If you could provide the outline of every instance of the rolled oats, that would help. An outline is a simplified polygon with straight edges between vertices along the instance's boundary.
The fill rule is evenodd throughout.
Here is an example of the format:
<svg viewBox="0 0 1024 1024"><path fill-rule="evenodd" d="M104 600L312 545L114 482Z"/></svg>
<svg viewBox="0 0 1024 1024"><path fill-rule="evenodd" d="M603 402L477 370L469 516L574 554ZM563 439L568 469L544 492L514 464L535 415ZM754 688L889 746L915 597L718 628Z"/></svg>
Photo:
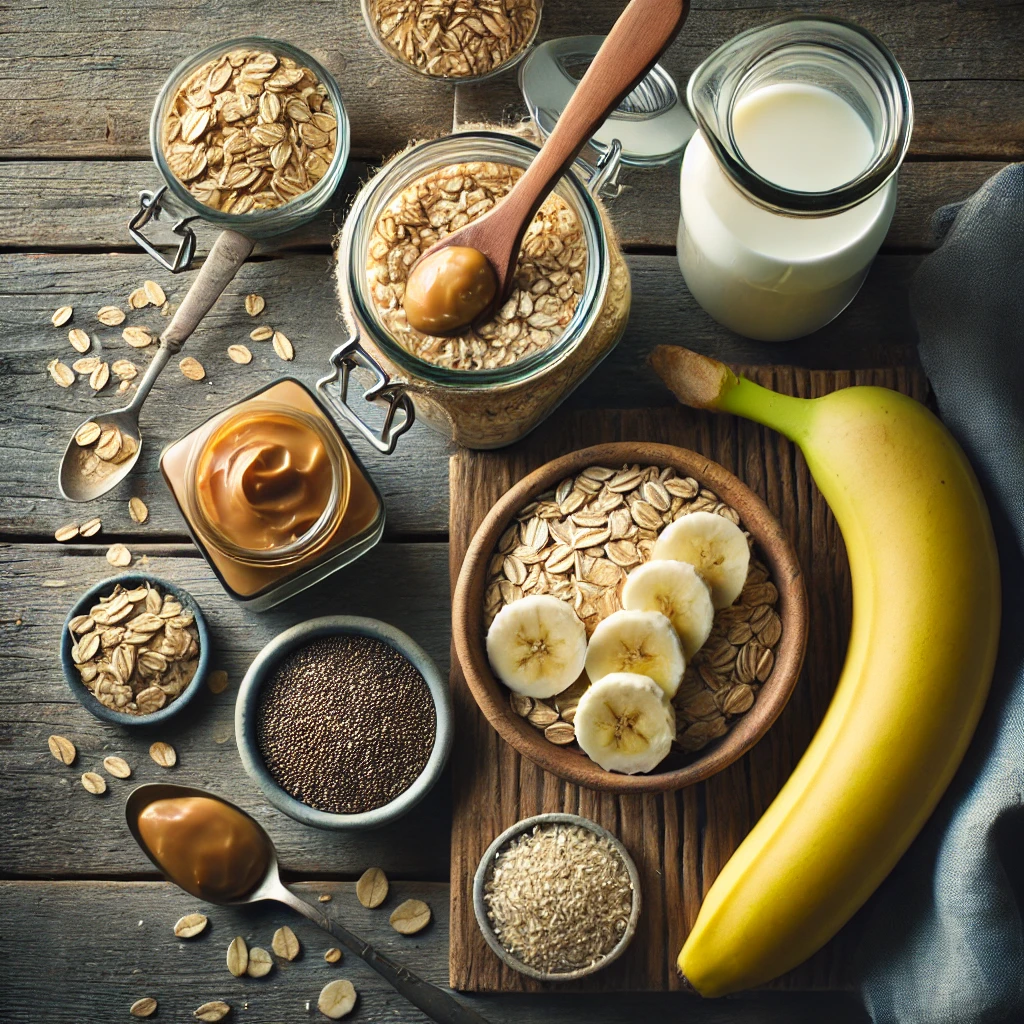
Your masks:
<svg viewBox="0 0 1024 1024"><path fill-rule="evenodd" d="M83 330L75 328L69 331L68 337L70 345L78 352L84 354L90 349L91 342L89 335Z"/></svg>
<svg viewBox="0 0 1024 1024"><path fill-rule="evenodd" d="M107 326L116 326L122 323L125 318L125 313L119 307L110 305L101 308L97 311L96 316L99 322Z"/></svg>
<svg viewBox="0 0 1024 1024"><path fill-rule="evenodd" d="M257 316L265 309L265 299L260 295L255 293L251 293L245 296L244 304L247 314L251 317Z"/></svg>
<svg viewBox="0 0 1024 1024"><path fill-rule="evenodd" d="M71 318L73 314L73 308L70 306L61 306L52 315L51 320L54 327L60 327L67 323Z"/></svg>
<svg viewBox="0 0 1024 1024"><path fill-rule="evenodd" d="M680 476L672 469L635 465L614 468L591 466L527 503L503 534L490 564L485 592L485 628L503 606L528 594L551 594L572 604L590 635L601 620L621 608L621 591L629 569L648 561L660 529L684 515L706 508L738 523L737 513L692 478ZM751 560L747 582L736 604L717 612L709 639L688 663L682 684L673 701L677 715L677 743L683 751L694 752L725 733L736 718L749 710L774 667L774 650L782 636L782 622L776 610L778 593L765 566L754 556ZM546 700L510 694L511 708L557 744L573 743L576 706L588 682L585 678L562 693Z"/></svg>
<svg viewBox="0 0 1024 1024"><path fill-rule="evenodd" d="M180 84L162 127L162 147L172 173L204 205L236 215L276 208L307 192L325 175L334 157L337 143L337 121L325 87L311 71L290 58L266 52L239 49L208 61ZM153 297L147 281L146 292L152 302Z"/></svg>
<svg viewBox="0 0 1024 1024"><path fill-rule="evenodd" d="M182 374L188 379L195 381L199 381L205 378L206 375L205 370L201 363L193 357L187 356L180 361L179 366Z"/></svg>
<svg viewBox="0 0 1024 1024"><path fill-rule="evenodd" d="M524 236L511 293L492 320L451 337L435 337L418 332L409 325L402 305L409 271L421 253L443 237L490 211L505 197L522 174L522 169L504 164L480 161L448 165L431 171L398 193L383 210L369 239L366 270L369 289L384 327L403 348L425 361L451 369L474 370L506 366L551 346L562 334L573 317L583 292L587 257L586 244L578 216L558 194L547 197Z"/></svg>
<svg viewBox="0 0 1024 1024"><path fill-rule="evenodd" d="M426 74L437 77L464 78L484 75L510 62L526 48L534 34L539 14L537 0L370 0L368 12L386 49L406 64Z"/></svg>
<svg viewBox="0 0 1024 1024"><path fill-rule="evenodd" d="M227 353L232 361L238 364L243 365L249 364L252 360L252 353L246 346L239 344L233 344L228 347Z"/></svg>

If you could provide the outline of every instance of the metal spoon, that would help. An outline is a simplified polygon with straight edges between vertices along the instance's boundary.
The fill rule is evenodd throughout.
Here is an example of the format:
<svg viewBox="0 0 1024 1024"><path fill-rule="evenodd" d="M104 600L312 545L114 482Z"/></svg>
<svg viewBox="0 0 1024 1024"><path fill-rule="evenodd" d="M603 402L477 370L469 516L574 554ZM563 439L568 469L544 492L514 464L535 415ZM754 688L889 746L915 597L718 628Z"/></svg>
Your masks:
<svg viewBox="0 0 1024 1024"><path fill-rule="evenodd" d="M222 802L249 818L266 839L269 860L265 876L252 892L240 899L222 902L218 905L241 905L273 899L290 907L332 935L351 952L362 959L396 989L403 996L438 1024L489 1024L479 1014L457 1001L445 991L421 979L405 967L396 963L313 905L300 898L283 884L280 877L276 850L270 837L258 822L235 805L208 791L172 784L157 783L142 785L133 790L127 799L125 810L128 827L137 843L159 870L163 871L148 849L138 830L138 817L147 806L157 800L182 797L204 797ZM195 897L207 899L202 893L190 892ZM180 884L174 879L167 879L175 884Z"/></svg>
<svg viewBox="0 0 1024 1024"><path fill-rule="evenodd" d="M141 408L159 375L173 354L177 353L230 282L253 249L255 241L231 230L224 230L210 251L199 273L167 327L160 336L160 343L131 401L124 408L87 418L75 431L66 449L59 468L59 489L64 498L79 502L90 501L106 493L129 474L138 460L142 446L139 418ZM134 451L122 462L100 462L103 473L85 472L85 460L90 456L90 448L80 446L75 439L80 431L89 421L97 423L102 430L115 427L134 444Z"/></svg>

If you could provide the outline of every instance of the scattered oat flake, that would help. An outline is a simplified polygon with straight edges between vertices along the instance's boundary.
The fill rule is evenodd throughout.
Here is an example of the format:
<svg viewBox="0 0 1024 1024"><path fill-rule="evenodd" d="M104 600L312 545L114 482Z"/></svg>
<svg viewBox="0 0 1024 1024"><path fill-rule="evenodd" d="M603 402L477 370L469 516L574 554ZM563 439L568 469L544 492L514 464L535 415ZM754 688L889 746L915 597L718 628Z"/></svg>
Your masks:
<svg viewBox="0 0 1024 1024"><path fill-rule="evenodd" d="M409 899L400 904L392 913L389 918L389 923L401 935L412 935L417 933L427 926L431 919L431 909L425 902L415 899Z"/></svg>
<svg viewBox="0 0 1024 1024"><path fill-rule="evenodd" d="M269 340L273 337L275 332L271 326L260 326L252 330L249 335L250 340L257 342Z"/></svg>
<svg viewBox="0 0 1024 1024"><path fill-rule="evenodd" d="M272 941L272 948L274 953L286 960L291 961L298 956L300 949L299 940L291 928L287 926L282 926L275 931Z"/></svg>
<svg viewBox="0 0 1024 1024"><path fill-rule="evenodd" d="M98 773L89 771L84 773L81 777L82 786L89 792L95 795L102 795L106 790L106 784L103 778Z"/></svg>
<svg viewBox="0 0 1024 1024"><path fill-rule="evenodd" d="M345 979L339 979L326 984L319 995L317 1005L320 1012L331 1019L339 1019L351 1012L355 1005L357 997L356 991L351 982Z"/></svg>
<svg viewBox="0 0 1024 1024"><path fill-rule="evenodd" d="M66 388L71 386L75 380L75 375L72 369L57 359L53 359L47 366L48 371L53 380L60 386Z"/></svg>
<svg viewBox="0 0 1024 1024"><path fill-rule="evenodd" d="M246 974L251 977L257 978L262 977L269 973L273 966L273 961L269 953L264 949L260 947L252 947L248 953L248 961L246 969Z"/></svg>
<svg viewBox="0 0 1024 1024"><path fill-rule="evenodd" d="M223 1019L229 1013L231 1009L230 1005L222 1001L212 1001L204 1004L199 1007L193 1012L193 1016L199 1020L208 1024L215 1024Z"/></svg>
<svg viewBox="0 0 1024 1024"><path fill-rule="evenodd" d="M252 293L245 296L245 309L248 315L252 317L258 316L265 309L265 298L257 293Z"/></svg>
<svg viewBox="0 0 1024 1024"><path fill-rule="evenodd" d="M331 894L321 894L318 898L318 902L324 903L331 902L332 898Z"/></svg>
<svg viewBox="0 0 1024 1024"><path fill-rule="evenodd" d="M64 325L71 319L74 309L70 306L62 306L54 312L51 319L54 327L59 327Z"/></svg>
<svg viewBox="0 0 1024 1024"><path fill-rule="evenodd" d="M151 1016L157 1010L157 999L150 997L143 997L132 1004L129 1011L132 1016L143 1018Z"/></svg>
<svg viewBox="0 0 1024 1024"><path fill-rule="evenodd" d="M101 528L101 518L95 517L82 524L79 530L79 535L84 538L88 538L93 536L99 532Z"/></svg>
<svg viewBox="0 0 1024 1024"><path fill-rule="evenodd" d="M80 527L78 523L68 523L58 528L55 532L54 536L56 541L62 543L72 540L80 534Z"/></svg>
<svg viewBox="0 0 1024 1024"><path fill-rule="evenodd" d="M151 280L145 280L143 286L144 292L150 303L156 306L162 306L166 300L165 292L159 284Z"/></svg>
<svg viewBox="0 0 1024 1024"><path fill-rule="evenodd" d="M325 952L324 957L325 961L332 964L340 962L343 956L342 951L336 947L332 947Z"/></svg>
<svg viewBox="0 0 1024 1024"><path fill-rule="evenodd" d="M371 867L365 871L356 883L356 894L359 901L366 908L373 909L381 905L387 897L389 889L388 879L382 869L375 867Z"/></svg>
<svg viewBox="0 0 1024 1024"><path fill-rule="evenodd" d="M208 919L203 913L195 912L179 918L174 927L174 935L180 938L191 938L200 934L207 927Z"/></svg>
<svg viewBox="0 0 1024 1024"><path fill-rule="evenodd" d="M130 346L138 349L145 348L152 344L154 339L152 334L147 328L138 326L128 326L122 332L122 339Z"/></svg>
<svg viewBox="0 0 1024 1024"><path fill-rule="evenodd" d="M129 501L129 513L132 520L139 524L145 523L148 517L148 508L141 498L133 497Z"/></svg>
<svg viewBox="0 0 1024 1024"><path fill-rule="evenodd" d="M130 308L135 309L140 309L149 305L149 300L144 289L140 287L133 290L128 297L128 303Z"/></svg>
<svg viewBox="0 0 1024 1024"><path fill-rule="evenodd" d="M126 392L131 386L131 381L126 379L121 381L118 386L117 391L120 394Z"/></svg>
<svg viewBox="0 0 1024 1024"><path fill-rule="evenodd" d="M162 767L169 768L174 766L177 762L177 755L175 749L169 744L162 741L156 741L150 747L149 752L151 757L156 763Z"/></svg>
<svg viewBox="0 0 1024 1024"><path fill-rule="evenodd" d="M234 977L239 977L245 974L248 966L248 958L249 954L247 946L243 937L237 935L231 942L227 950L226 960L228 969Z"/></svg>
<svg viewBox="0 0 1024 1024"><path fill-rule="evenodd" d="M97 392L101 391L109 381L110 373L109 366L106 362L102 362L90 375L89 380L89 384L92 389Z"/></svg>
<svg viewBox="0 0 1024 1024"><path fill-rule="evenodd" d="M88 351L91 343L89 335L83 330L75 328L68 332L68 339L72 347L79 353L84 353Z"/></svg>
<svg viewBox="0 0 1024 1024"><path fill-rule="evenodd" d="M129 381L133 379L137 376L138 370L135 364L128 360L124 359L118 359L111 366L111 371L123 381Z"/></svg>
<svg viewBox="0 0 1024 1024"><path fill-rule="evenodd" d="M253 357L251 352L246 346L239 344L234 344L228 347L227 352L231 360L236 363L244 365L250 363Z"/></svg>
<svg viewBox="0 0 1024 1024"><path fill-rule="evenodd" d="M124 544L116 543L109 547L106 553L106 560L113 566L121 568L129 566L132 560L132 556L130 551Z"/></svg>
<svg viewBox="0 0 1024 1024"><path fill-rule="evenodd" d="M273 335L273 347L276 353L282 360L289 361L294 360L294 349L289 339L281 332L275 331Z"/></svg>
<svg viewBox="0 0 1024 1024"><path fill-rule="evenodd" d="M72 368L76 373L83 374L90 374L98 368L102 361L99 357L93 356L87 356L77 360L72 364Z"/></svg>
<svg viewBox="0 0 1024 1024"><path fill-rule="evenodd" d="M122 758L118 756L109 756L103 759L103 767L112 776L119 779L125 779L131 777L131 768L127 762Z"/></svg>
<svg viewBox="0 0 1024 1024"><path fill-rule="evenodd" d="M59 760L66 765L71 765L74 761L77 755L77 750L74 744L65 737L58 735L51 735L48 739L48 746L53 757Z"/></svg>
<svg viewBox="0 0 1024 1024"><path fill-rule="evenodd" d="M125 318L125 313L118 306L105 306L98 310L96 316L99 321L107 326L116 326L122 323Z"/></svg>
<svg viewBox="0 0 1024 1024"><path fill-rule="evenodd" d="M207 682L208 687L212 693L217 694L222 693L226 688L228 684L228 675L226 670L218 669L210 672Z"/></svg>
<svg viewBox="0 0 1024 1024"><path fill-rule="evenodd" d="M187 356L180 361L179 367L183 375L190 380L197 381L204 379L206 375L205 370L201 364L193 357Z"/></svg>

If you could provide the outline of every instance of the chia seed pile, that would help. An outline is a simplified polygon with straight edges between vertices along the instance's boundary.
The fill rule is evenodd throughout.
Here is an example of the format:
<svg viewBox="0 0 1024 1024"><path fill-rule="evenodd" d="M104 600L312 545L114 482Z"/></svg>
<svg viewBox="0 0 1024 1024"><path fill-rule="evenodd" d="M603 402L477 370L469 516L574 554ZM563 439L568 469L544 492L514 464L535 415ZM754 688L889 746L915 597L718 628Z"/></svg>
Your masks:
<svg viewBox="0 0 1024 1024"><path fill-rule="evenodd" d="M592 966L612 952L626 931L633 906L634 892L626 863L608 839L578 825L536 826L530 833L519 836L498 852L490 879L484 885L489 920L501 945L521 962L545 973L567 973Z"/></svg>
<svg viewBox="0 0 1024 1024"><path fill-rule="evenodd" d="M407 790L426 766L435 740L436 715L432 697L423 676L407 658L385 643L372 638L354 635L319 638L287 657L262 690L257 717L257 745L268 770L284 790L307 806L333 813L358 813L378 808Z"/></svg>

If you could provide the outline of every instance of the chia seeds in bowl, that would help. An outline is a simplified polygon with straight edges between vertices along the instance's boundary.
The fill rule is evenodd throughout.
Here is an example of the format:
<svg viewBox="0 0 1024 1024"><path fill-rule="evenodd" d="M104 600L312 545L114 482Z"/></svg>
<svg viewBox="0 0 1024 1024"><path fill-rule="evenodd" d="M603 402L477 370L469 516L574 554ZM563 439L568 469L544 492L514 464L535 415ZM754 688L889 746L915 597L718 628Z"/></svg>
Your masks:
<svg viewBox="0 0 1024 1024"><path fill-rule="evenodd" d="M301 624L276 637L256 658L242 683L236 708L236 736L243 763L273 805L303 823L326 828L376 827L404 813L423 797L442 770L452 739L447 685L428 656L404 634L374 620L334 616Z"/></svg>

